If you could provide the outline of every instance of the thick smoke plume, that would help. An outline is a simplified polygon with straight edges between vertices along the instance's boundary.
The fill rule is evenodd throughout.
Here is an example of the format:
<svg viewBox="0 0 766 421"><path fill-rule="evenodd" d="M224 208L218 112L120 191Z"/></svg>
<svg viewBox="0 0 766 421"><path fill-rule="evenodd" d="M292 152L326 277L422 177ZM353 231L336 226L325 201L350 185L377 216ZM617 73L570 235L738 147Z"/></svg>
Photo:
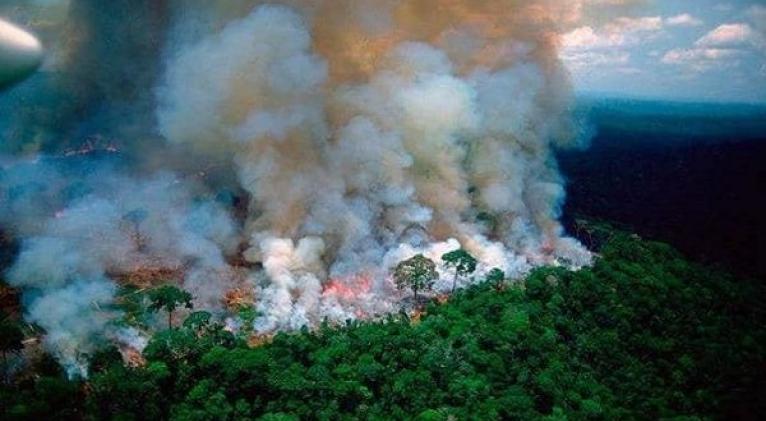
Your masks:
<svg viewBox="0 0 766 421"><path fill-rule="evenodd" d="M214 2L87 0L38 2L21 14L50 41L46 72L0 97L2 126L0 182L0 224L19 243L18 257L5 274L10 283L25 290L26 317L47 330L46 344L74 374L84 374L86 355L108 338L137 337L113 322L121 316L111 305L118 284L135 282L131 274L153 270L182 285L197 297L197 305L227 317L222 298L234 288L246 289L260 315L253 328L261 333L381 314L398 309L407 294L396 290L389 275L393 265L420 252L438 262L442 254L462 246L480 260L478 278L496 266L515 279L538 265L559 264L577 267L590 263L590 253L564 234L558 219L565 191L552 151L579 144L587 133L573 115L568 80L557 53L558 33L587 13L587 1L287 0L267 3L233 0ZM451 275L441 267L444 279L435 290L449 292Z"/></svg>

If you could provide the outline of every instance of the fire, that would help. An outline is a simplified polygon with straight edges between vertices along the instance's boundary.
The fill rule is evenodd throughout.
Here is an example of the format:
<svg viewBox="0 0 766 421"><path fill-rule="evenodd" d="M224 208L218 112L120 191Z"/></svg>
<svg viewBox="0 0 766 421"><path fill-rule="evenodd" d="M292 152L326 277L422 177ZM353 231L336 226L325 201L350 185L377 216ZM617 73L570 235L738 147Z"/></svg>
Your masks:
<svg viewBox="0 0 766 421"><path fill-rule="evenodd" d="M367 274L361 274L353 275L349 277L332 279L325 285L322 293L323 297L329 297L333 296L341 300L351 302L355 302L362 296L369 293L371 289L372 283L371 277Z"/></svg>
<svg viewBox="0 0 766 421"><path fill-rule="evenodd" d="M226 292L223 299L224 304L228 309L235 310L245 305L252 304L254 301L253 293L252 290L245 288L235 288Z"/></svg>
<svg viewBox="0 0 766 421"><path fill-rule="evenodd" d="M272 342L275 335L273 334L260 335L258 334L253 334L247 339L247 344L250 348L254 348L266 345Z"/></svg>
<svg viewBox="0 0 766 421"><path fill-rule="evenodd" d="M140 351L134 348L129 346L125 346L120 349L121 355L125 364L130 367L142 367L146 365L146 360Z"/></svg>
<svg viewBox="0 0 766 421"><path fill-rule="evenodd" d="M333 299L351 306L354 316L358 319L365 319L370 315L357 305L367 300L365 297L371 293L373 281L370 274L362 272L357 274L346 277L330 279L323 287L322 297L326 299Z"/></svg>
<svg viewBox="0 0 766 421"><path fill-rule="evenodd" d="M116 273L109 273L111 277L121 284L132 285L141 288L149 288L162 281L175 280L179 280L184 278L184 268L179 266L175 267L168 267L158 262L154 264L143 263L139 264L129 270Z"/></svg>

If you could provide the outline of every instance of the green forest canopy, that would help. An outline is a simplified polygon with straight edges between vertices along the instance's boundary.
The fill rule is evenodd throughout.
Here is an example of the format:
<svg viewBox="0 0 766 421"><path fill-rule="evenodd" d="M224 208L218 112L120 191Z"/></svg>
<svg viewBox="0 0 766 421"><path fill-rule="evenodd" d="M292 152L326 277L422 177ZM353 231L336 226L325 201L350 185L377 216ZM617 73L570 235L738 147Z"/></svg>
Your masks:
<svg viewBox="0 0 766 421"><path fill-rule="evenodd" d="M574 272L559 268L538 269L523 282L508 283L494 273L492 281L457 292L446 304L429 303L418 321L400 313L379 321L353 322L344 327L321 326L316 332L279 333L270 344L251 348L204 315L196 312L191 322L156 334L144 352L148 364L138 368L125 367L115 349L94 356L89 380L67 381L53 363L40 363L35 376L26 376L0 388L0 419L156 419L199 420L253 419L274 420L311 419L418 419L423 420L472 419L686 419L744 417L756 419L764 415L766 334L762 288L757 283L738 281L729 275L687 262L669 246L616 232L602 247L595 266Z"/></svg>

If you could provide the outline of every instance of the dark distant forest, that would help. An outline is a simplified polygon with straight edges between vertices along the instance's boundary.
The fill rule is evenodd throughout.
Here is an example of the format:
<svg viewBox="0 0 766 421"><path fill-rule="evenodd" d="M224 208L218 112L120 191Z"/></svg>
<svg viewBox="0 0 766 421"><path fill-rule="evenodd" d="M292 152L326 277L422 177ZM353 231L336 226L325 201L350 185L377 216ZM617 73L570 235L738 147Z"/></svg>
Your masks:
<svg viewBox="0 0 766 421"><path fill-rule="evenodd" d="M587 150L560 153L559 163L568 181L565 220L568 230L576 235L578 217L607 220L649 238L668 242L695 260L720 266L742 275L764 278L766 271L766 106L668 103L624 100L585 99L582 106L589 112L596 135Z"/></svg>

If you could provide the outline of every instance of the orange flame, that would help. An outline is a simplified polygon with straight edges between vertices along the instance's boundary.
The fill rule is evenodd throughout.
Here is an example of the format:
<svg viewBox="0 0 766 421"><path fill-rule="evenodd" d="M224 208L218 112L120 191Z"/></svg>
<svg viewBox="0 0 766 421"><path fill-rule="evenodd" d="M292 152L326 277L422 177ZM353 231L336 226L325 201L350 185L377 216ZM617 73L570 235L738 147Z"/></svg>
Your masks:
<svg viewBox="0 0 766 421"><path fill-rule="evenodd" d="M325 297L336 296L339 300L355 302L360 296L370 292L372 285L372 279L368 274L360 273L361 274L352 275L348 277L332 279L325 285L322 294Z"/></svg>

